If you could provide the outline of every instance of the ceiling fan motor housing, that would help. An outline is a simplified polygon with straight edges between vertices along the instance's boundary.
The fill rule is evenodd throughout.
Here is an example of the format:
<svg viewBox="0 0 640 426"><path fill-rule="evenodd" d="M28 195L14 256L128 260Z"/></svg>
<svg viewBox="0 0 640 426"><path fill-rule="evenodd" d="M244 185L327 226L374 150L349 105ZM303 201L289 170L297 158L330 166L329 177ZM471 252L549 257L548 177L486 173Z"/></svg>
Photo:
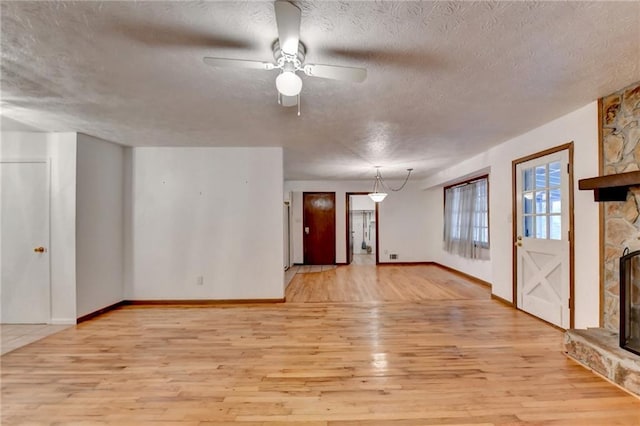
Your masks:
<svg viewBox="0 0 640 426"><path fill-rule="evenodd" d="M296 55L289 55L285 53L281 50L279 40L275 40L272 47L275 62L276 62L278 68L280 68L284 71L293 71L302 70L306 52L306 48L302 42L298 42L298 51Z"/></svg>

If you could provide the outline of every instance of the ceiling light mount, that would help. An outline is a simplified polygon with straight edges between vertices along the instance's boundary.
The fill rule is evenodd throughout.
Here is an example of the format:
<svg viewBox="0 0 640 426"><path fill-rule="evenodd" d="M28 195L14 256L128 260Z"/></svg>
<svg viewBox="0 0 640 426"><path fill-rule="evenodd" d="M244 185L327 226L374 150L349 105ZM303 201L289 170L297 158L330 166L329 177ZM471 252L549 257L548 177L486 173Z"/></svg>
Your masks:
<svg viewBox="0 0 640 426"><path fill-rule="evenodd" d="M376 166L376 174L373 191L367 195L375 202L378 203L384 200L388 194L383 190L385 189L390 190L396 192L402 190L405 186L408 181L410 176L413 169L411 168L406 169L408 173L404 181L400 187L396 188L392 188L386 185L380 173L380 166Z"/></svg>
<svg viewBox="0 0 640 426"><path fill-rule="evenodd" d="M272 49L275 62L275 67L282 69L287 69L288 64L292 65L293 70L303 70L303 64L306 54L306 46L301 42L299 42L298 47L298 52L292 55L286 53L282 51L279 40L275 40L272 45Z"/></svg>

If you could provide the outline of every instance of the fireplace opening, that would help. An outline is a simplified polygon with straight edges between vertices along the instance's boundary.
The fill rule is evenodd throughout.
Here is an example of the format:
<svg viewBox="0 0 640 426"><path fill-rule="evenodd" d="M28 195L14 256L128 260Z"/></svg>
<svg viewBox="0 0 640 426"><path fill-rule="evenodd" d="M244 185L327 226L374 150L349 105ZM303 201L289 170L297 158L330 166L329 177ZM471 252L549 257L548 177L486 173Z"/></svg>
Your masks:
<svg viewBox="0 0 640 426"><path fill-rule="evenodd" d="M620 347L634 353L640 355L640 250L629 253L627 248L620 259Z"/></svg>

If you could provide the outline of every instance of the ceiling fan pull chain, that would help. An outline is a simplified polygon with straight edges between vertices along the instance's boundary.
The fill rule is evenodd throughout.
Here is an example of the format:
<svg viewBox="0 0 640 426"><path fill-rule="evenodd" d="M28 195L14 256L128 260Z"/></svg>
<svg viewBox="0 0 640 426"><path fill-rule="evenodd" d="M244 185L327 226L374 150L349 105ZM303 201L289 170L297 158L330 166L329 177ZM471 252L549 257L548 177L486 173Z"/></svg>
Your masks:
<svg viewBox="0 0 640 426"><path fill-rule="evenodd" d="M298 94L297 97L297 108L298 108L297 112L297 116L300 116L301 115L300 108L301 108L300 103L300 94Z"/></svg>

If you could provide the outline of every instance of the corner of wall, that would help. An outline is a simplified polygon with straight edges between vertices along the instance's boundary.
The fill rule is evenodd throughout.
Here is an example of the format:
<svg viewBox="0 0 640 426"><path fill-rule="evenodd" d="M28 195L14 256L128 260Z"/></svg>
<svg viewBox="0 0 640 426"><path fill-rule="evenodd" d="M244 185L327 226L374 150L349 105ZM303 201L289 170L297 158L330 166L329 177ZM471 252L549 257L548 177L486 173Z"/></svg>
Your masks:
<svg viewBox="0 0 640 426"><path fill-rule="evenodd" d="M76 302L77 316L82 316L123 300L124 238L124 147L92 136L80 134L78 138L77 150L76 221Z"/></svg>
<svg viewBox="0 0 640 426"><path fill-rule="evenodd" d="M135 148L127 147L124 151L124 168L123 191L124 198L123 207L123 215L124 219L123 236L124 245L123 256L123 262L124 270L122 294L124 300L132 299L131 291L133 283L134 257L133 221L134 215L134 207L135 207L133 195L134 189L134 162Z"/></svg>

